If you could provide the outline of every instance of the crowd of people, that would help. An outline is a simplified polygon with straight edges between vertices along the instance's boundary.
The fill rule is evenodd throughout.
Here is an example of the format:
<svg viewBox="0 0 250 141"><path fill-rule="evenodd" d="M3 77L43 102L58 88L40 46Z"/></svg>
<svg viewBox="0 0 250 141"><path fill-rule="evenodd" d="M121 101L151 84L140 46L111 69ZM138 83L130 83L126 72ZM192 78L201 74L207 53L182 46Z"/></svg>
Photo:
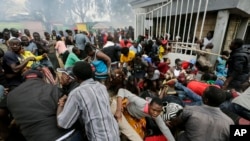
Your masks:
<svg viewBox="0 0 250 141"><path fill-rule="evenodd" d="M27 28L23 33L14 28L6 29L1 32L0 41L0 55L1 59L0 80L0 136L2 140L11 141L79 141L83 140L96 141L118 141L122 140L139 141L184 141L188 140L197 141L228 141L230 136L230 125L250 125L250 81L249 77L250 67L250 51L243 47L243 39L234 39L230 46L230 52L225 50L219 55L215 64L209 61L211 56L213 32L209 32L206 38L196 41L201 51L194 50L198 58L190 60L173 59L168 57L168 53L177 51L172 48L179 40L170 40L170 33L165 37L161 37L153 39L140 35L135 41L129 32L122 30L113 32L100 32L96 34L75 30L44 32L44 40L38 32L31 33ZM187 50L179 50L180 55ZM174 66L169 65L174 61ZM202 77L196 77L201 73Z"/></svg>

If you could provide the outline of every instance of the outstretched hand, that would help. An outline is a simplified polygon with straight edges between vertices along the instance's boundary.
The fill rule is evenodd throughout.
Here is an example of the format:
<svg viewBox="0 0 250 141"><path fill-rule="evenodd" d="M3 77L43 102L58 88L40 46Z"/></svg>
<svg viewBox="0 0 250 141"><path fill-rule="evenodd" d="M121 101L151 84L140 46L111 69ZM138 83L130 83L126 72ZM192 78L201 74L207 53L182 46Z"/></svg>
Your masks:
<svg viewBox="0 0 250 141"><path fill-rule="evenodd" d="M58 104L61 108L62 107L64 106L67 99L67 96L65 95L59 99Z"/></svg>

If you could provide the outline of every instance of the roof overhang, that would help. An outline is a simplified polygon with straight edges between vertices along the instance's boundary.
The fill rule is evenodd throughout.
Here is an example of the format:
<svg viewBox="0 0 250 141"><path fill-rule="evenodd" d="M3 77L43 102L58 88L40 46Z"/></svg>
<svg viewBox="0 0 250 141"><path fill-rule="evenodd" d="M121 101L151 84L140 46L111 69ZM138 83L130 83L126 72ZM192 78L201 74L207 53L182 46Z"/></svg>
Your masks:
<svg viewBox="0 0 250 141"><path fill-rule="evenodd" d="M250 17L250 7L249 9L250 4L250 0L209 0L207 10L208 12L213 11L228 10L234 14L237 14L243 17ZM134 9L141 8L145 8L148 13L152 8L153 7L159 7L164 2L171 1L169 0L128 0L131 5ZM187 5L188 0L183 0L183 5L182 14L185 14L187 6L184 5ZM173 4L173 9L172 13L174 16L177 3L177 0L173 0L172 6ZM206 0L201 0L202 4L201 5L201 11L199 12L204 12ZM195 13L198 11L198 6L199 0L195 0L194 14ZM191 7L188 11L188 13L191 13ZM190 0L190 6L193 1L194 0Z"/></svg>

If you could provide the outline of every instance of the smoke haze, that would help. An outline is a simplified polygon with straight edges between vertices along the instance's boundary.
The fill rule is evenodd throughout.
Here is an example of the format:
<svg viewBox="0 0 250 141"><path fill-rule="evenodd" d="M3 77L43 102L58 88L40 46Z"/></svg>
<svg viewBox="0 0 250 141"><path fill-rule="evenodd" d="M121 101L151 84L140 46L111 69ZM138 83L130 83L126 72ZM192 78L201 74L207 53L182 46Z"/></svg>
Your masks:
<svg viewBox="0 0 250 141"><path fill-rule="evenodd" d="M132 9L127 0L1 0L0 10L1 14L0 17L0 21L3 22L31 21L42 22L46 29L53 23L61 24L66 25L71 25L75 23L88 22L111 22L113 27L123 27L131 25L133 26L134 16ZM0 26L1 31L4 25Z"/></svg>

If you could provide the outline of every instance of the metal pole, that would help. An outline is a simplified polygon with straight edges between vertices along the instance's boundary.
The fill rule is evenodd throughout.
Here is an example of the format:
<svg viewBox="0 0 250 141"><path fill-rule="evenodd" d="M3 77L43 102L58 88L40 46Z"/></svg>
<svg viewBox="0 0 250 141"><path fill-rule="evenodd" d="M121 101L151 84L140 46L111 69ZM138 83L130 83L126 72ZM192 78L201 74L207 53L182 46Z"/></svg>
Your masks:
<svg viewBox="0 0 250 141"><path fill-rule="evenodd" d="M165 26L164 35L165 33L164 39L166 39L167 28L167 24L168 10L168 4L166 7L166 13L165 22Z"/></svg>
<svg viewBox="0 0 250 141"><path fill-rule="evenodd" d="M184 31L182 39L182 42L184 42L184 40L186 32L187 16L188 17L189 4L190 0L188 0L186 8L188 8L186 10L186 14L184 26Z"/></svg>
<svg viewBox="0 0 250 141"><path fill-rule="evenodd" d="M199 39L201 39L203 32L204 24L206 16L208 3L209 0L206 0L205 6L205 10L204 11L202 23L200 31Z"/></svg>
<svg viewBox="0 0 250 141"><path fill-rule="evenodd" d="M161 37L162 33L162 7L161 5L161 9L160 13L161 11L160 18L160 24L159 33L159 37ZM162 4L163 6L163 3Z"/></svg>
<svg viewBox="0 0 250 141"><path fill-rule="evenodd" d="M151 37L153 40L153 27L154 29L153 24L153 10L151 13L152 18L151 21L152 22L151 25Z"/></svg>
<svg viewBox="0 0 250 141"><path fill-rule="evenodd" d="M181 0L181 4L180 13L179 17L180 15L179 19L178 32L177 36L180 36L179 32L180 34L180 29L182 16L182 10L183 4L183 0Z"/></svg>
<svg viewBox="0 0 250 141"><path fill-rule="evenodd" d="M137 39L138 33L137 35L138 31L138 26L137 28L138 24L137 18L137 14L136 12L135 19L135 29L134 38Z"/></svg>
<svg viewBox="0 0 250 141"><path fill-rule="evenodd" d="M200 11L201 4L201 0L199 0L199 7L198 8L196 20L194 32L192 43L194 43L195 38L198 24Z"/></svg>
<svg viewBox="0 0 250 141"><path fill-rule="evenodd" d="M190 20L188 32L188 33L187 37L188 35L187 41L187 43L190 37L191 24L192 24L193 13L195 0L193 0L192 8Z"/></svg>
<svg viewBox="0 0 250 141"><path fill-rule="evenodd" d="M172 5L173 0L171 0L171 4L170 11L169 21L168 34L170 34L171 22L172 13L172 9L173 3ZM169 37L168 37L169 39L171 38Z"/></svg>
<svg viewBox="0 0 250 141"><path fill-rule="evenodd" d="M145 36L144 35L144 14L141 14L141 24L142 22L141 27L141 35Z"/></svg>
<svg viewBox="0 0 250 141"><path fill-rule="evenodd" d="M175 41L175 35L176 27L177 17L178 13L177 15L178 11L178 5L179 1L178 3L179 0L177 0L176 10L175 15L174 27L173 38Z"/></svg>
<svg viewBox="0 0 250 141"><path fill-rule="evenodd" d="M158 36L159 26L158 28L159 25L158 20L159 22L158 16L159 18L159 11L157 9L157 17L156 30L156 36Z"/></svg>

